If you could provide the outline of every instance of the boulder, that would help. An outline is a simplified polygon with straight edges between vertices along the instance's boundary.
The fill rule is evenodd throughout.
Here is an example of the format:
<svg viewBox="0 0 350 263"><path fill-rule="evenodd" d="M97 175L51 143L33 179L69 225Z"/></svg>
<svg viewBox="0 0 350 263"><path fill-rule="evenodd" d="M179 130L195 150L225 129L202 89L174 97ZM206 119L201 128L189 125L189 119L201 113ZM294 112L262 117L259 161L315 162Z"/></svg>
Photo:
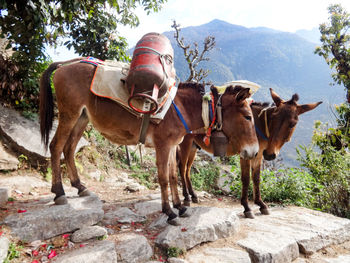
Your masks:
<svg viewBox="0 0 350 263"><path fill-rule="evenodd" d="M0 237L0 262L2 262L6 259L8 252L10 242L9 241L6 237Z"/></svg>
<svg viewBox="0 0 350 263"><path fill-rule="evenodd" d="M174 226L168 225L158 236L156 240L156 244L164 248L175 247L186 250L204 242L213 241L222 238L234 235L239 230L239 220L235 212L231 209L211 207L195 207L191 209L191 216L186 218L181 218L181 226Z"/></svg>
<svg viewBox="0 0 350 263"><path fill-rule="evenodd" d="M90 245L73 250L59 256L52 261L58 263L93 263L97 262L106 263L117 263L117 256L114 242L105 240L101 241L98 241Z"/></svg>
<svg viewBox="0 0 350 263"><path fill-rule="evenodd" d="M27 119L20 115L20 113L12 109L4 107L0 105L0 112L2 113L0 116L0 135L2 136L13 151L23 154L28 157L33 166L39 164L37 162L47 164L47 160L50 156L49 151L46 151L44 147L41 143L40 126L38 121L35 122L31 120ZM82 147L88 145L88 142L82 137L78 144L76 151L77 151ZM54 122L53 128L50 134L50 141L52 138L57 128L57 122Z"/></svg>
<svg viewBox="0 0 350 263"><path fill-rule="evenodd" d="M1 141L0 142L0 171L3 170L16 170L18 166L19 162L17 158L6 151Z"/></svg>
<svg viewBox="0 0 350 263"><path fill-rule="evenodd" d="M103 217L102 203L97 196L87 196L89 197L68 198L68 204L64 205L54 205L51 203L37 207L24 213L13 214L8 216L4 219L3 223L11 227L12 233L20 238L21 240L29 242L36 240L44 240L65 233L72 232L85 226L93 225L99 222Z"/></svg>
<svg viewBox="0 0 350 263"><path fill-rule="evenodd" d="M107 235L107 231L105 228L98 226L85 226L80 229L74 232L71 236L71 241L76 243L79 242L83 242L93 238L103 237L103 236Z"/></svg>
<svg viewBox="0 0 350 263"><path fill-rule="evenodd" d="M4 206L4 204L5 206L8 200L8 189L6 188L0 188L0 207Z"/></svg>
<svg viewBox="0 0 350 263"><path fill-rule="evenodd" d="M146 219L146 217L141 215L137 214L128 208L126 207L121 207L120 209L114 210L109 211L105 214L102 222L106 225L113 225L117 223L126 223L130 224L132 222L141 223L139 222L144 222Z"/></svg>
<svg viewBox="0 0 350 263"><path fill-rule="evenodd" d="M118 243L116 249L118 256L118 262L127 263L132 263L136 262L138 263L147 262L153 254L153 251L146 238L143 236L135 234L122 234L118 236Z"/></svg>
<svg viewBox="0 0 350 263"><path fill-rule="evenodd" d="M244 251L232 248L206 248L205 250L200 253L194 254L192 254L188 256L186 256L186 262L191 263L209 263L216 262L229 263L233 262L246 263L251 263L251 261L248 253Z"/></svg>

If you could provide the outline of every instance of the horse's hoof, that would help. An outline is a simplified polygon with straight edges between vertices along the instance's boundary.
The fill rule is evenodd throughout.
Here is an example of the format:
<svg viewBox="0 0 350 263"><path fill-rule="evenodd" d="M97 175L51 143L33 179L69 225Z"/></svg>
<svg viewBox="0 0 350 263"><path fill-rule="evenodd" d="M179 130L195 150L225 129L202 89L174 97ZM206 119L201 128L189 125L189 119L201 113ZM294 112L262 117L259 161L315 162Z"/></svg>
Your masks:
<svg viewBox="0 0 350 263"><path fill-rule="evenodd" d="M59 196L60 197L54 199L55 205L64 205L68 203L68 201L65 195L63 195Z"/></svg>
<svg viewBox="0 0 350 263"><path fill-rule="evenodd" d="M184 206L190 207L190 205L191 201L187 200L184 200L183 205L184 203Z"/></svg>
<svg viewBox="0 0 350 263"><path fill-rule="evenodd" d="M185 208L187 209L181 209L183 210L179 211L179 216L182 217L190 217L191 216L191 212L190 211L192 210Z"/></svg>
<svg viewBox="0 0 350 263"><path fill-rule="evenodd" d="M269 208L261 208L260 210L261 214L266 215L270 215L270 213L268 209Z"/></svg>
<svg viewBox="0 0 350 263"><path fill-rule="evenodd" d="M180 226L181 224L180 219L177 217L176 217L172 219L168 219L167 222L169 224L175 226Z"/></svg>
<svg viewBox="0 0 350 263"><path fill-rule="evenodd" d="M92 194L92 192L87 189L84 190L78 194L79 196L80 197L84 197L93 195Z"/></svg>
<svg viewBox="0 0 350 263"><path fill-rule="evenodd" d="M254 219L255 218L253 213L251 212L253 211L246 211L248 212L244 212L245 217L247 218Z"/></svg>
<svg viewBox="0 0 350 263"><path fill-rule="evenodd" d="M192 202L195 203L199 203L199 201L198 197L192 197Z"/></svg>

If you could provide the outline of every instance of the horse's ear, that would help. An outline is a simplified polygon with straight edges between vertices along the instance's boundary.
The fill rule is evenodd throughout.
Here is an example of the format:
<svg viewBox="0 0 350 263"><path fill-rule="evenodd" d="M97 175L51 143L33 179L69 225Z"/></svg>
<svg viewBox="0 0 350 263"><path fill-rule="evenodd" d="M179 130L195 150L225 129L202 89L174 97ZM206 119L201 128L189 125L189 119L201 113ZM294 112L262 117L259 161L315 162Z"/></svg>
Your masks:
<svg viewBox="0 0 350 263"><path fill-rule="evenodd" d="M273 100L277 107L281 105L280 104L284 102L275 91L271 88L270 89L271 96Z"/></svg>
<svg viewBox="0 0 350 263"><path fill-rule="evenodd" d="M302 114L308 111L312 110L322 103L322 101L319 101L321 102L306 104L299 105L297 106L298 114L298 115Z"/></svg>
<svg viewBox="0 0 350 263"><path fill-rule="evenodd" d="M250 89L248 88L241 88L243 89L239 91L235 97L237 103L238 101L238 103L241 102L247 98L250 97L251 93L250 95Z"/></svg>

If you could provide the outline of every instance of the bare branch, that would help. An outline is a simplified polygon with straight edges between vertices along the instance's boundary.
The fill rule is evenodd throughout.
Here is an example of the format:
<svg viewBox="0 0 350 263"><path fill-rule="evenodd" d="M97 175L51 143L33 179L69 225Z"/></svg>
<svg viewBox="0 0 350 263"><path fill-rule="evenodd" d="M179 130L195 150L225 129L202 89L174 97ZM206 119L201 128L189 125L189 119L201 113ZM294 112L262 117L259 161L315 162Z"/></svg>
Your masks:
<svg viewBox="0 0 350 263"><path fill-rule="evenodd" d="M183 49L184 55L189 67L190 75L186 81L192 81L199 82L208 76L210 70L206 70L200 69L199 71L196 69L199 63L203 61L209 61L209 58L205 56L209 51L213 49L216 44L215 37L211 36L206 37L203 43L203 48L201 52L199 50L198 43L194 42L193 44L193 48L190 48L190 45L185 45L183 36L180 40L180 24L177 24L175 19L171 27L175 29L174 37L177 42L178 46Z"/></svg>

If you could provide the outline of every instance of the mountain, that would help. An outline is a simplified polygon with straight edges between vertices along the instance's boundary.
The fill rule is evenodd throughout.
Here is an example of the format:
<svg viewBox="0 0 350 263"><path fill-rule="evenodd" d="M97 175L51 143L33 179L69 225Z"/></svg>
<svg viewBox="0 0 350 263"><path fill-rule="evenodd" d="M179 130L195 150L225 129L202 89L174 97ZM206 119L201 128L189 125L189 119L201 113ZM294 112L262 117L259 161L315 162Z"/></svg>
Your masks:
<svg viewBox="0 0 350 263"><path fill-rule="evenodd" d="M243 79L252 81L261 85L261 89L253 96L255 101L272 102L269 92L269 88L273 88L283 99L289 100L294 93L298 93L300 98L299 104L323 101L321 105L314 110L300 116L298 125L291 141L282 148L281 154L285 164L297 166L295 149L301 144L306 145L310 143L313 130L313 125L315 120L334 123L331 105L345 101L345 93L343 88L338 86L329 86L332 81L330 69L323 58L313 53L317 44L316 30L300 30L295 33L284 32L263 27L249 28L232 24L216 19L208 23L198 26L192 26L181 29L180 36L184 38L185 44L198 43L200 50L205 36L215 36L216 46L207 55L211 60L199 63L199 67L211 70L206 80L218 85L229 81ZM174 37L174 30L162 33L169 38L174 49L174 61L177 75L181 82L186 80L189 75L188 65L184 58L183 50L179 48Z"/></svg>
<svg viewBox="0 0 350 263"><path fill-rule="evenodd" d="M310 30L299 30L295 32L298 35L302 37L310 42L315 43L320 43L320 39L321 35L319 30L318 28L314 28Z"/></svg>

